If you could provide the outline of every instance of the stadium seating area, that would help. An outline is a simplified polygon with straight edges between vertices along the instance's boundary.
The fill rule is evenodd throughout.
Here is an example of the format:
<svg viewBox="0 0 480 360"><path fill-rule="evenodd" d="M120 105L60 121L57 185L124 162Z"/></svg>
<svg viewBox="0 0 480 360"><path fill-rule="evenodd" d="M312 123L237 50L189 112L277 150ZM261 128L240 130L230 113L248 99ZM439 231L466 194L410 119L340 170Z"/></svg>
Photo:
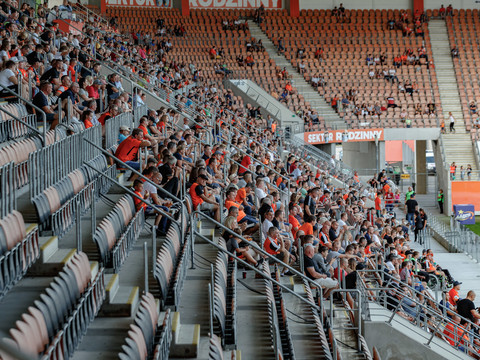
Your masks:
<svg viewBox="0 0 480 360"><path fill-rule="evenodd" d="M432 56L427 25L422 25L424 37L402 36L402 29L389 30L387 24L390 19L397 21L400 17L400 10L358 10L346 11L347 23L337 21L330 11L303 10L299 18L293 19L279 12L267 12L262 28L276 45L281 38L285 49L285 55L296 68L302 63L305 68L304 78L310 82L315 78L323 79L326 85L317 87L319 91L330 104L333 98L337 98L340 115L345 118L350 127L358 127L362 123L369 123L371 127L404 127L406 117L411 118L413 127L438 127L442 112L434 67L427 65ZM395 70L396 81L386 80L383 71ZM396 108L387 108L387 99L391 95L395 100ZM376 116L371 116L377 111L372 111L375 105L385 109ZM430 103L435 104L436 112L429 114L427 108ZM394 58L404 56L400 66L394 66ZM349 99L349 106L340 106L341 100L345 98ZM405 92L408 82L413 88L413 93ZM422 46L427 57L420 57ZM412 22L412 15L408 11L408 19ZM410 51L412 60L405 58ZM416 111L416 106L420 106L420 112ZM328 33L332 35L327 37L323 33ZM399 84L403 85L403 90L399 88ZM401 116L404 109L407 114ZM385 57L385 61L381 61L381 57ZM297 54L300 49L302 54Z"/></svg>
<svg viewBox="0 0 480 360"><path fill-rule="evenodd" d="M456 16L447 18L447 26L449 33L449 41L452 49L456 48L458 51L458 56L453 57L459 90L462 95L462 108L466 129L475 133L479 129L478 116L478 102L480 98L480 94L478 72L477 62L480 61L477 49L478 47L477 30L480 26L478 18L478 10L460 10ZM474 107L470 108L473 102Z"/></svg>
<svg viewBox="0 0 480 360"><path fill-rule="evenodd" d="M283 91L286 80L277 80L278 69L263 50L254 53L255 67L239 67L236 55L247 56L248 30L224 30L223 21L254 15L245 11L193 11L190 19L181 18L178 10L108 9L110 18L118 16L118 28L137 32L122 35L105 21L87 21L84 34L70 36L46 24L51 18L43 6L36 21L27 6L22 11L22 25L13 3L0 10L1 19L23 27L21 31L7 26L15 47L6 49L9 58L17 48L15 67L26 57L31 66L42 62L45 66L20 75L39 79L28 83L27 99L4 97L0 129L0 330L8 332L7 343L26 354L44 359L72 358L83 339L100 335L87 332L93 323L115 314L130 320L117 323L125 341L115 350L121 359L168 359L170 349L180 349L180 313L188 305L209 316L208 347L209 359L240 358L236 343L243 334L238 327L238 273L253 270L262 278L245 280L256 289L261 318L249 327L251 333L268 327L270 335L264 350L277 359L292 359L305 350L300 336L292 336L292 328L314 340L308 350L322 358L349 358L352 348L360 359L380 358L374 347L371 352L360 331L360 299L353 299L348 290L359 288L358 296L386 307L425 331L435 332L447 348L451 345L474 356L479 351L479 337L472 334L468 345L444 329L459 324L435 311L443 307L430 296L429 288L453 282L446 269L435 268L432 282L420 276L434 259L411 252L410 228L384 211L375 214L371 205L378 196L383 210L394 184L382 174L366 185L353 170L319 150L286 136L251 107L223 87L214 66L224 65L236 75L256 80L269 91ZM325 65L335 70L323 73L328 84L320 90L326 98L355 87L359 102L380 101L382 91L395 92L401 106L424 105L433 100L441 113L434 71L424 65L402 65L395 74L402 81L418 82L418 92L408 96L398 93L398 87L383 80L369 82L365 58L371 49L392 56L394 49L418 48L422 42L384 30L384 22L396 13L365 11L349 12L349 24L336 24L328 12L306 12L295 22L283 11L267 13L266 22L270 37L284 36L288 57L295 64L293 34L307 38L307 31L335 30L340 33L321 45L326 53ZM138 281L134 274L145 271L143 294L138 296L138 282L120 305L119 276ZM377 119L371 119L371 126L399 126L396 109ZM195 267L197 247L214 249L205 269ZM414 118L414 127L437 126L436 118L423 115ZM308 106L297 93L288 104L292 110L305 110ZM304 43L309 64L306 79L313 75L313 44ZM201 290L188 300L183 292L196 281L203 281ZM400 297L420 303L415 316L399 301ZM336 323L342 317L353 343L338 334ZM171 33L154 36L159 16ZM325 301L333 301L342 315L330 316ZM292 322L287 313L301 308L302 321ZM213 46L226 51L222 59L210 59ZM402 271L399 258L416 267L413 273ZM360 124L346 109L343 115L353 127ZM193 345L198 347L200 332L195 325ZM313 16L322 19L321 27L306 20ZM134 245L143 235L143 248L139 251ZM297 301L290 311L291 297L284 296L288 291ZM282 279L297 287L303 290L295 293ZM81 5L74 11L89 19ZM335 51L340 42L347 47L346 52ZM41 112L47 112L49 124L43 124ZM377 295L371 287L382 288L384 296ZM426 27L426 54L431 58ZM343 75L353 66L352 80ZM54 60L53 49L64 57ZM28 52L21 44L32 42ZM61 112L50 104L60 102ZM200 308L210 296L210 306ZM182 25L187 36L178 36ZM346 45L345 36L355 40ZM30 295L22 297L24 286ZM0 357L10 359L1 349ZM340 296L324 296L336 291ZM352 50L361 44L362 52Z"/></svg>

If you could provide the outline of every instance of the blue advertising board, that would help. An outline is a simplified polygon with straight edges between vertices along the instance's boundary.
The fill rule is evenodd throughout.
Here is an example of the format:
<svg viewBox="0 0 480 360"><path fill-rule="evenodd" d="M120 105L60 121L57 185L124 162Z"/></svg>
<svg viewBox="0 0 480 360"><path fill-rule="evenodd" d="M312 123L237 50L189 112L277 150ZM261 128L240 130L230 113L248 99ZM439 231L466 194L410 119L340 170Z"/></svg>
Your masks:
<svg viewBox="0 0 480 360"><path fill-rule="evenodd" d="M452 207L454 208L455 220L464 225L476 224L475 223L475 214L474 205L470 204L457 204Z"/></svg>

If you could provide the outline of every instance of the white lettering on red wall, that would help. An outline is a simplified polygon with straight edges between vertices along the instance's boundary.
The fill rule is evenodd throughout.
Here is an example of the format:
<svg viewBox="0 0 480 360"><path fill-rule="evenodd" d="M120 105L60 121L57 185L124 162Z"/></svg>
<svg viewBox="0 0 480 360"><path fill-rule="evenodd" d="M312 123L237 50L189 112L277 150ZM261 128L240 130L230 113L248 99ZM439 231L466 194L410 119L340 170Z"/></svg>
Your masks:
<svg viewBox="0 0 480 360"><path fill-rule="evenodd" d="M325 132L306 132L304 135L304 139L306 143L313 144L318 144L331 143L333 142L338 143L346 141L356 142L363 141L375 141L376 137L379 141L384 140L384 129L351 129L346 131L338 130L331 131Z"/></svg>
<svg viewBox="0 0 480 360"><path fill-rule="evenodd" d="M258 8L262 5L267 9L277 9L282 7L282 0L189 0L189 5L191 9L198 8L240 8L245 9Z"/></svg>

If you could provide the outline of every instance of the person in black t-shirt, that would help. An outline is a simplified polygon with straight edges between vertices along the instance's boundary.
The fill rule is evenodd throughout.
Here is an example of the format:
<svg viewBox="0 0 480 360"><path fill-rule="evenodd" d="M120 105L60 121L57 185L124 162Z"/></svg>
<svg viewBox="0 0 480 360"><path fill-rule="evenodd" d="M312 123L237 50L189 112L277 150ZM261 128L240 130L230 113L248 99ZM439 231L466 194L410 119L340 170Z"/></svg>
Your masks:
<svg viewBox="0 0 480 360"><path fill-rule="evenodd" d="M457 302L457 311L459 315L469 320L473 323L475 323L479 318L480 320L480 314L475 307L474 302L476 295L474 291L470 290L467 294L466 298L462 299Z"/></svg>
<svg viewBox="0 0 480 360"><path fill-rule="evenodd" d="M410 199L406 201L405 205L407 214L406 219L409 223L412 228L414 227L414 215L416 210L417 212L418 208L418 203L415 199L415 193L413 193L410 197Z"/></svg>

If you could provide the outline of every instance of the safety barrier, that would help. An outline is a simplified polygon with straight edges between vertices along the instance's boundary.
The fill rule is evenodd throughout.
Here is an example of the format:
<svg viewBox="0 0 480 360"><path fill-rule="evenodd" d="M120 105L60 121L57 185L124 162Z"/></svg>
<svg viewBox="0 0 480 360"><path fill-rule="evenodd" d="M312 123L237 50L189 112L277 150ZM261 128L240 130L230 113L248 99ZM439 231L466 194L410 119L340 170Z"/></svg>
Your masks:
<svg viewBox="0 0 480 360"><path fill-rule="evenodd" d="M108 150L112 150L118 143L119 130L121 126L126 126L131 128L133 124L133 119L131 113L124 113L106 120L105 123L105 143L104 147Z"/></svg>
<svg viewBox="0 0 480 360"><path fill-rule="evenodd" d="M68 137L36 151L30 153L28 161L29 165L30 198L33 199L49 187L55 184L72 172L82 166L84 161L88 161L99 155L100 151L94 147L84 144L84 139L88 140L100 146L102 143L102 130L101 125L97 125L82 132Z"/></svg>
<svg viewBox="0 0 480 360"><path fill-rule="evenodd" d="M10 140L17 139L21 137L30 135L35 133L30 128L22 123L23 122L33 128L37 128L37 121L36 116L28 113L24 104L20 103L13 104L0 105L0 142L4 142ZM22 122L17 121L19 118Z"/></svg>
<svg viewBox="0 0 480 360"><path fill-rule="evenodd" d="M168 308L162 323L157 332L158 335L155 337L155 341L156 345L153 357L153 360L161 360L168 359L168 357L172 340L172 325L171 312Z"/></svg>
<svg viewBox="0 0 480 360"><path fill-rule="evenodd" d="M126 259L133 245L138 238L144 225L145 221L145 214L142 208L141 210L136 213L117 242L112 252L112 266L116 274Z"/></svg>
<svg viewBox="0 0 480 360"><path fill-rule="evenodd" d="M16 207L16 189L15 182L14 163L10 161L9 163L0 167L0 218L2 218L13 211Z"/></svg>

